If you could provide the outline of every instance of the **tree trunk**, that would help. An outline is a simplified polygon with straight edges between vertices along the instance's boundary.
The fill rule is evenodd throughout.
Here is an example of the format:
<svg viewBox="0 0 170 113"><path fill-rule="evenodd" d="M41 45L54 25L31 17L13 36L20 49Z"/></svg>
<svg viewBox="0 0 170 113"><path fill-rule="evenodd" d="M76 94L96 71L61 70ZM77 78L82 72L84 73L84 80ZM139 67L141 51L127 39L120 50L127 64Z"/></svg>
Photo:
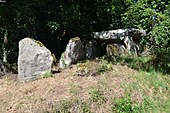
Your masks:
<svg viewBox="0 0 170 113"><path fill-rule="evenodd" d="M7 63L7 55L8 51L7 53L7 47L6 49L8 40L7 37L7 29L6 32L4 36L4 42L2 47L3 53L3 64ZM7 71L6 67L3 65L2 68L4 73L8 72Z"/></svg>

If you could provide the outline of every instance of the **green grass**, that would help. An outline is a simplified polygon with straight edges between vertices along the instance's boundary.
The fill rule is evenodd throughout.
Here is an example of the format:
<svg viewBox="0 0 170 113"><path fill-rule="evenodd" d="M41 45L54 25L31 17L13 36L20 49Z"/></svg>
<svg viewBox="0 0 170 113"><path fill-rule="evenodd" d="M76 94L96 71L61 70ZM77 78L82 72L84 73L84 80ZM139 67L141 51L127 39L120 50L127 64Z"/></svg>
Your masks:
<svg viewBox="0 0 170 113"><path fill-rule="evenodd" d="M91 89L89 93L90 95L90 101L91 99L93 103L94 102L100 105L106 102L107 100L103 94L103 92L96 88L92 88L94 89Z"/></svg>
<svg viewBox="0 0 170 113"><path fill-rule="evenodd" d="M115 113L138 113L139 111L139 106L135 104L133 104L131 98L129 97L123 97L119 99L113 99L112 112Z"/></svg>
<svg viewBox="0 0 170 113"><path fill-rule="evenodd" d="M50 72L45 72L43 73L42 73L41 77L44 78L52 77L54 75Z"/></svg>
<svg viewBox="0 0 170 113"><path fill-rule="evenodd" d="M69 100L61 100L57 106L56 105L52 112L53 113L76 113L74 112L83 113L91 113L90 108L88 103L84 102L83 102L79 99L73 99ZM50 112L46 111L46 113L51 113L51 110Z"/></svg>
<svg viewBox="0 0 170 113"><path fill-rule="evenodd" d="M113 100L112 111L114 113L114 112L121 113L146 113L150 112L151 113L155 113L166 112L166 113L170 112L170 80L169 76L163 75L159 73L154 72L156 71L150 72L151 73L141 71L135 78L135 80L132 84L125 86L124 85L125 91L127 96L123 97L119 99L115 99ZM137 93L141 95L141 102L140 102L134 99L136 98L132 96L134 92L139 92Z"/></svg>
<svg viewBox="0 0 170 113"><path fill-rule="evenodd" d="M110 63L107 62L109 61L103 60L102 60L98 63L101 65L97 68L97 72L102 73L104 73L111 70L112 68Z"/></svg>
<svg viewBox="0 0 170 113"><path fill-rule="evenodd" d="M72 84L70 87L70 94L72 94L73 95L71 100L67 100L61 101L60 106L58 106L55 113L63 113L61 112L68 113L78 112L83 113L91 113L91 111L95 112L96 106L99 108L103 106L107 106L112 110L109 112L118 113L169 113L170 111L170 76L168 75L164 75L155 71L152 70L152 68L149 72L143 71L139 71L135 73L137 74L131 75L124 75L131 78L133 82L127 83L129 84L122 82L120 84L124 91L124 92L123 96L119 97L117 97L113 95L112 94L108 96L107 94L113 91L112 88L115 89L109 83L112 76L106 76L111 73L105 73L112 70L111 66L110 62L109 64L106 60L102 60L99 62L99 66L96 70L102 74L98 75L100 76L100 81L98 81L98 85L96 86L90 87L92 88L88 90L89 95L88 99L82 101L80 96L81 90L82 90L80 86ZM144 62L148 62L148 60L146 59L140 59Z"/></svg>
<svg viewBox="0 0 170 113"><path fill-rule="evenodd" d="M141 99L142 103L137 103L141 111L139 112L170 112L170 80L169 76L163 75L154 71L149 73L141 71L136 77L135 79L136 81L131 84L128 87L127 85L126 92L127 94L131 94L131 96L133 92L137 92L141 95Z"/></svg>
<svg viewBox="0 0 170 113"><path fill-rule="evenodd" d="M151 56L146 56L148 57L144 56L139 56L141 57L137 56L139 57L135 56L129 55L127 56L120 56L118 60L116 61L112 61L113 64L115 64L119 63L123 65L126 65L131 68L139 71L148 71L146 72L153 71L155 69L153 65L152 59L153 60Z"/></svg>
<svg viewBox="0 0 170 113"><path fill-rule="evenodd" d="M162 113L160 112L169 113L170 111L170 80L169 76L154 72L154 71L149 73L141 71L136 76L132 76L134 77L134 81L132 83L128 84L123 84L123 87L125 91L125 93L122 97L116 98L107 97L103 94L107 92L103 89L108 89L109 85L103 85L103 82L99 82L99 86L96 86L92 87L89 91L89 97L87 100L83 101L77 96L75 95L79 95L77 89L78 86L70 86L73 88L69 90L74 94L74 99L61 101L59 106L55 109L55 113L71 113L75 112L86 113L91 113L91 105L101 107L99 106L105 105L103 106L108 106L109 99L113 99L111 101L112 103L110 104L111 112L116 113ZM136 100L136 97L132 93L136 92L141 95L140 96L140 100ZM100 86L105 87L107 88L101 88Z"/></svg>

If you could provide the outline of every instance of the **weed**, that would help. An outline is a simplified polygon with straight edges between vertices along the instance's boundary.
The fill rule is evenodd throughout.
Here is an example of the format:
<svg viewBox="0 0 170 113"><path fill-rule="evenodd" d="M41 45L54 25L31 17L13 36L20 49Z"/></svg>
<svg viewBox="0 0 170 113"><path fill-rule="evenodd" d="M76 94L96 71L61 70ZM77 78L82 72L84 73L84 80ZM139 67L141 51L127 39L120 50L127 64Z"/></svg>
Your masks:
<svg viewBox="0 0 170 113"><path fill-rule="evenodd" d="M102 92L102 91L99 90L95 88L93 88L92 90L91 88L90 95L90 99L94 102L98 103L100 105L107 101L106 96L105 98Z"/></svg>
<svg viewBox="0 0 170 113"><path fill-rule="evenodd" d="M135 113L138 113L139 109L139 107L137 105L133 104L131 98L129 97L122 97L122 98L114 100L113 101L112 112L115 113L113 112L124 113L133 113L131 112Z"/></svg>
<svg viewBox="0 0 170 113"><path fill-rule="evenodd" d="M143 101L143 104L142 102L140 109L141 107L141 110L146 112L147 111L153 111L153 110L156 106L155 107L155 102L151 99L149 97L145 97Z"/></svg>
<svg viewBox="0 0 170 113"><path fill-rule="evenodd" d="M71 103L72 105L71 101L63 100L61 100L59 106L56 107L54 111L54 113L70 113Z"/></svg>
<svg viewBox="0 0 170 113"><path fill-rule="evenodd" d="M81 87L77 85L71 84L70 91L69 91L71 95L76 96L78 96L80 92L81 88Z"/></svg>
<svg viewBox="0 0 170 113"><path fill-rule="evenodd" d="M125 64L130 67L137 70L148 71L149 72L153 70L154 70L154 68L151 64L152 62L151 61L151 57L147 56L149 57L143 57L129 56L130 57L126 57L122 58L124 62L124 64Z"/></svg>
<svg viewBox="0 0 170 113"><path fill-rule="evenodd" d="M102 73L101 77L103 78L99 81L99 86L101 90L106 91L107 90L109 86L108 81L108 80Z"/></svg>
<svg viewBox="0 0 170 113"><path fill-rule="evenodd" d="M165 77L159 73L153 71L149 73L141 71L136 77L134 82L126 88L126 93L131 94L131 92L137 92L141 94L141 102L139 107L141 112L169 112L170 110L170 105L169 86L169 82L168 84L169 78Z"/></svg>
<svg viewBox="0 0 170 113"><path fill-rule="evenodd" d="M89 108L90 108L88 104L86 102L82 102L80 108L81 113L91 113Z"/></svg>
<svg viewBox="0 0 170 113"><path fill-rule="evenodd" d="M111 70L112 68L111 64L109 63L105 60L101 60L100 62L100 66L98 67L97 72L102 73L106 72Z"/></svg>
<svg viewBox="0 0 170 113"><path fill-rule="evenodd" d="M79 113L92 113L90 111L90 107L89 106L86 102L82 102L82 100L78 99L72 99L70 100L63 100L59 101L59 105L56 107L55 108L53 111L53 113L76 113L74 112Z"/></svg>
<svg viewBox="0 0 170 113"><path fill-rule="evenodd" d="M50 72L44 72L41 76L44 78L52 77L54 75Z"/></svg>

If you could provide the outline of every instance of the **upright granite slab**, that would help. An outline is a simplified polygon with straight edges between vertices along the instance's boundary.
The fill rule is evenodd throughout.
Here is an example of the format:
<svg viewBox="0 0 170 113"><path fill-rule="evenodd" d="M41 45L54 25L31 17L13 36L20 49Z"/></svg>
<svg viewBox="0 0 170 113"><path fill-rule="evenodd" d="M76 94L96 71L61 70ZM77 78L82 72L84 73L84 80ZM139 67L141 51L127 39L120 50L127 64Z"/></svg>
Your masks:
<svg viewBox="0 0 170 113"><path fill-rule="evenodd" d="M22 81L27 81L32 80L38 78L45 72L51 72L52 65L53 61L53 57L50 51L40 42L30 38L23 38L19 43L19 49L18 66L18 79Z"/></svg>
<svg viewBox="0 0 170 113"><path fill-rule="evenodd" d="M95 58L95 57L100 55L101 52L99 47L98 46L97 42L94 40L90 40L92 41L88 41L85 46L85 50L86 58L91 59Z"/></svg>
<svg viewBox="0 0 170 113"><path fill-rule="evenodd" d="M75 63L80 60L85 58L85 52L84 47L79 37L74 37L76 38L72 38L69 40L69 44L68 42L66 49L64 53L62 53L59 64L61 69L67 68L68 67L72 64Z"/></svg>

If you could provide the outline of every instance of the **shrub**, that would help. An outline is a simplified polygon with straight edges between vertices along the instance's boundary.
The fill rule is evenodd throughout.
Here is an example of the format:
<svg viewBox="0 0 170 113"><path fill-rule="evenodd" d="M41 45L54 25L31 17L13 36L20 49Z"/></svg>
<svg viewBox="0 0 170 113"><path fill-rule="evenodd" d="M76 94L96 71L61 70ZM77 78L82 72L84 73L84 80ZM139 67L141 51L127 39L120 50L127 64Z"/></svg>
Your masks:
<svg viewBox="0 0 170 113"><path fill-rule="evenodd" d="M142 56L138 57L134 56L131 56L122 58L123 60L124 58L123 63L124 63L128 66L134 69L139 70L146 71L150 71L154 70L153 66L150 64L152 64L152 60L151 56L144 57Z"/></svg>
<svg viewBox="0 0 170 113"><path fill-rule="evenodd" d="M153 56L154 67L160 71L163 72L168 72L169 74L170 66L170 45L169 47L170 40L170 20L168 19L160 23L160 25L156 25L150 34L150 39L152 44L152 48L151 52Z"/></svg>
<svg viewBox="0 0 170 113"><path fill-rule="evenodd" d="M120 63L121 62L125 63L130 67L149 71L151 67L152 71L153 69L159 71L163 73L170 73L170 45L169 47L170 41L170 22L169 18L167 19L166 19L159 24L155 24L155 25L149 33L148 33L147 37L143 38L141 42L141 46L144 48L149 48L149 52L150 56L149 57L145 55L145 57L136 57L136 58L132 56L125 56L124 58L120 58L118 59Z"/></svg>

